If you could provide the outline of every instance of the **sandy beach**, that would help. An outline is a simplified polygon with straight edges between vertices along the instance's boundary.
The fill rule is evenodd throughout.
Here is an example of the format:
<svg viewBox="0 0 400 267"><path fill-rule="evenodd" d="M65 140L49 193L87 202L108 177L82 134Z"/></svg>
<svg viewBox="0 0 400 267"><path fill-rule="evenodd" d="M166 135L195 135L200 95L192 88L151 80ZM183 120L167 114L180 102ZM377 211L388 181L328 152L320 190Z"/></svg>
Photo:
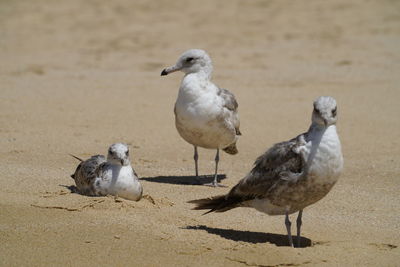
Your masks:
<svg viewBox="0 0 400 267"><path fill-rule="evenodd" d="M276 0L191 1L65 0L56 1L2 0L0 4L0 240L0 266L7 266L270 266L399 266L400 258L400 13L400 2L387 0L280 1ZM283 216L269 216L252 209L239 208L226 212L203 216L186 201L225 193L250 171L256 158L274 143L289 139L306 130L310 123L313 100L322 95L332 95L338 102L338 129L345 161L345 169L339 181L325 198L304 210L302 248L289 248ZM226 189L190 185L194 178L193 148L180 137L175 128L173 108L183 72L160 77L162 69L175 63L179 55L189 48L200 48L209 52L214 64L213 82L233 92L238 100L242 135L238 142L239 154L233 156L222 153L219 167ZM131 160L144 188L144 197L139 203L112 197L88 197L70 191L75 182L70 177L78 163L69 153L85 158L95 154L106 154L109 144L125 141L131 147ZM199 149L199 170L204 180L212 180L215 151Z"/></svg>

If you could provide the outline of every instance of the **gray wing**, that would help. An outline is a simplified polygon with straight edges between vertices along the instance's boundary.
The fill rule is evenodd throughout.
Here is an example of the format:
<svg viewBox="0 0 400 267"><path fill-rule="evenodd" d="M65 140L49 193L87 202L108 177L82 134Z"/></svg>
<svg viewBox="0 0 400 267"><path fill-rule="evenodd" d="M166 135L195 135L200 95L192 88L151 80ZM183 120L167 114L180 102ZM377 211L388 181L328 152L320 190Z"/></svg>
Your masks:
<svg viewBox="0 0 400 267"><path fill-rule="evenodd" d="M80 163L77 168L75 172L72 176L74 179L77 187L79 191L83 194L94 194L93 189L93 183L94 179L98 176L101 169L101 165L106 164L106 158L102 155L96 155L87 160Z"/></svg>
<svg viewBox="0 0 400 267"><path fill-rule="evenodd" d="M234 95L228 90L223 88L219 88L218 94L225 100L225 104L224 106L228 109L232 111L236 111L238 107L238 104L236 100Z"/></svg>
<svg viewBox="0 0 400 267"><path fill-rule="evenodd" d="M228 90L227 89L219 88L218 95L222 97L224 101L224 107L233 113L232 114L231 119L236 131L236 135L241 135L241 133L239 129L240 125L240 123L238 113L238 104L236 100L234 95Z"/></svg>
<svg viewBox="0 0 400 267"><path fill-rule="evenodd" d="M240 197L241 201L244 201L256 198L263 198L268 197L268 195L277 183L282 182L286 182L289 180L288 175L293 174L300 174L304 171L305 164L302 159L301 155L297 154L292 150L299 144L298 140L300 135L299 136L288 141L275 144L256 160L253 168L249 174L244 178L230 191L229 196ZM302 135L306 137L306 133Z"/></svg>

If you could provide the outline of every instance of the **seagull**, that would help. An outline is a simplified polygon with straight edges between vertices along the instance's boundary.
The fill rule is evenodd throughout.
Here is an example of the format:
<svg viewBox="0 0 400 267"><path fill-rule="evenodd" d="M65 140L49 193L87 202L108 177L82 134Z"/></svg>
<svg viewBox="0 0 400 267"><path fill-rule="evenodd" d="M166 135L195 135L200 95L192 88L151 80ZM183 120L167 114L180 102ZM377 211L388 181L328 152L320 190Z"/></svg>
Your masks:
<svg viewBox="0 0 400 267"><path fill-rule="evenodd" d="M288 215L298 211L297 224L297 246L300 247L300 233L303 209L308 206L315 203L327 195L337 181L343 168L343 159L340 141L336 130L337 114L337 105L334 98L327 96L322 96L315 100L312 115L312 122L308 131L288 141L275 144L256 160L253 169L231 189L228 194L209 198L189 201L196 204L195 210L209 209L205 214L212 212L223 212L238 207L250 207L270 215L285 215L285 223L290 246L294 247L291 232L291 223Z"/></svg>
<svg viewBox="0 0 400 267"><path fill-rule="evenodd" d="M102 155L96 155L85 161L75 156L71 155L82 162L77 167L75 173L71 176L75 181L77 187L80 193L85 195L96 196L115 195L127 199L137 201L141 198L143 190L136 173L131 165L129 157L129 149L126 144L116 143L109 147L107 159Z"/></svg>
<svg viewBox="0 0 400 267"><path fill-rule="evenodd" d="M236 145L238 138L241 133L239 129L240 125L238 111L238 104L233 94L226 89L220 88L210 81L213 69L211 58L204 50L196 49L190 49L182 54L175 65L164 69L160 74L163 76L179 70L186 73L181 83L174 110L176 127L181 137L186 141L194 146L195 173L198 178L198 147L217 150L215 158L215 172L214 181L208 185L216 187L220 185L217 179L219 156L220 149L229 154L233 155L238 153Z"/></svg>

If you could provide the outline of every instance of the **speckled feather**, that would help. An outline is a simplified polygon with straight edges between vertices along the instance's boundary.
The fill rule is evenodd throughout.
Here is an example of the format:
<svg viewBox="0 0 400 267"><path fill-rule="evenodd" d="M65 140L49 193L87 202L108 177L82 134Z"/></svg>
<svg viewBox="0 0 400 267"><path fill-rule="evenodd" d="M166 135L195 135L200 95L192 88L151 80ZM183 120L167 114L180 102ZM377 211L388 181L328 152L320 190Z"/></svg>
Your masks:
<svg viewBox="0 0 400 267"><path fill-rule="evenodd" d="M86 160L81 162L77 167L75 173L70 176L74 179L77 186L81 193L87 195L96 195L95 190L93 186L94 181L99 174L99 172L102 168L102 164L106 163L106 158L102 155L96 155Z"/></svg>

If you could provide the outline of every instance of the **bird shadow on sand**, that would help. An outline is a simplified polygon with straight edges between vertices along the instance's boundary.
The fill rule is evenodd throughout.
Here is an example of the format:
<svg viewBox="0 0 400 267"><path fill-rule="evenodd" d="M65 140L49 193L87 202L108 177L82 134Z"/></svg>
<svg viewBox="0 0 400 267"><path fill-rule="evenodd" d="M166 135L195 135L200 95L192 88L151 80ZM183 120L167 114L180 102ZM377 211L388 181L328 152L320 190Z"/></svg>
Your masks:
<svg viewBox="0 0 400 267"><path fill-rule="evenodd" d="M196 226L188 226L183 229L192 230L202 230L206 231L211 234L214 234L229 240L246 242L255 244L258 243L269 243L274 244L277 246L289 246L289 244L287 235L276 234L260 232L255 232L235 230L229 229L213 228L202 225L198 225ZM312 246L312 242L309 238L301 237L300 242L300 248L303 248ZM297 236L293 236L295 244L297 241Z"/></svg>
<svg viewBox="0 0 400 267"><path fill-rule="evenodd" d="M145 177L138 179L150 182L163 183L169 184L190 185L203 185L211 183L214 179L214 175L202 175L198 177L194 176L165 176ZM217 176L219 182L227 178L225 174L221 174Z"/></svg>

